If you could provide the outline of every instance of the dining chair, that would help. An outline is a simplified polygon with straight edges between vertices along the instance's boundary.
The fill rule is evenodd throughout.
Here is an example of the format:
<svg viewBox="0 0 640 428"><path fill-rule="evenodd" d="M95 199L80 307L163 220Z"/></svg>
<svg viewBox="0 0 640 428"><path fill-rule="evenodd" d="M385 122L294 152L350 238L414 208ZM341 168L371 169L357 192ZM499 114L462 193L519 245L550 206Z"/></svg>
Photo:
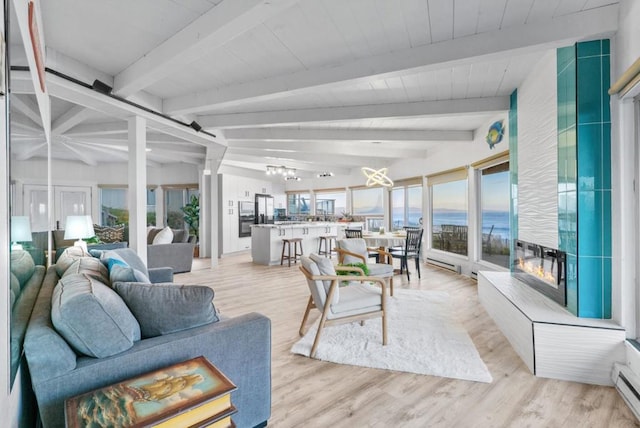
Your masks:
<svg viewBox="0 0 640 428"><path fill-rule="evenodd" d="M422 239L424 229L408 228L406 231L407 235L405 239L405 244L403 248L397 249L393 249L389 252L395 257L401 258L401 274L405 268L406 269L408 281L410 281L410 275L408 265L408 260L412 257L415 261L416 268L418 275L421 279L420 270L420 255Z"/></svg>
<svg viewBox="0 0 640 428"><path fill-rule="evenodd" d="M382 344L387 345L386 292L386 281L382 278L371 276L364 276L362 269L355 267L346 267L334 266L330 259L311 253L309 257L302 256L300 269L306 278L310 293L308 302L299 331L300 336L304 335L306 326L311 309L316 308L321 312L321 317L309 357L313 358L318 347L322 331L324 327L336 324L360 320L362 324L366 319L382 317ZM355 275L337 275L336 270L352 271ZM342 288L339 283L346 283ZM369 284L376 283L379 287Z"/></svg>

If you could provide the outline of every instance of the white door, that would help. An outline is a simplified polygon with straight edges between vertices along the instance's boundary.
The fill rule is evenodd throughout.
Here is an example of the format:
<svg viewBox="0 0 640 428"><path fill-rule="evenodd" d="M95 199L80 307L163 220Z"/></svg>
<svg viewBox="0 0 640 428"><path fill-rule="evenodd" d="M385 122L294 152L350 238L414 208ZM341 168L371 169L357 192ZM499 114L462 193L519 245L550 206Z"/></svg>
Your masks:
<svg viewBox="0 0 640 428"><path fill-rule="evenodd" d="M91 197L91 187L69 186L54 186L54 217L55 225L64 230L67 216L72 215L91 215L91 208L92 204Z"/></svg>
<svg viewBox="0 0 640 428"><path fill-rule="evenodd" d="M29 214L31 218L32 230L34 232L55 229L64 229L67 215L91 215L92 199L92 194L91 187L85 186L53 186L53 210L52 225L49 224L48 213L49 209L48 204L47 189L47 185L24 185L24 212Z"/></svg>

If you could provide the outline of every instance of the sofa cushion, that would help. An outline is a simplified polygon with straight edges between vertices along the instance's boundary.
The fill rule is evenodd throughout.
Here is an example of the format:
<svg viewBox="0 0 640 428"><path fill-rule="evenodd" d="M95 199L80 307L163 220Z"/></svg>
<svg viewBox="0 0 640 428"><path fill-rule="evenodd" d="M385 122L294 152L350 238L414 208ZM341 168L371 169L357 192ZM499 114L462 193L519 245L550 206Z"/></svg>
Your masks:
<svg viewBox="0 0 640 428"><path fill-rule="evenodd" d="M10 270L18 280L21 288L23 287L32 275L35 270L35 264L32 257L27 251L21 250L12 250L10 260Z"/></svg>
<svg viewBox="0 0 640 428"><path fill-rule="evenodd" d="M108 262L108 270L110 282L112 285L117 282L137 282L150 283L150 279L142 272L133 268L121 259L111 258Z"/></svg>
<svg viewBox="0 0 640 428"><path fill-rule="evenodd" d="M166 227L157 233L153 239L152 245L153 244L168 244L172 243L173 239L173 232L171 228L167 227Z"/></svg>
<svg viewBox="0 0 640 428"><path fill-rule="evenodd" d="M129 282L116 282L112 286L122 298L138 321L140 325L141 333L143 338L153 337L207 324L219 321L213 303L214 293L212 289L206 286L184 285L169 283L152 284Z"/></svg>
<svg viewBox="0 0 640 428"><path fill-rule="evenodd" d="M120 296L108 286L88 274L71 274L60 279L53 292L51 307L51 317L53 325L58 332L77 352L91 357L100 358L106 357L120 353L132 347L135 341L140 340L140 326Z"/></svg>
<svg viewBox="0 0 640 428"><path fill-rule="evenodd" d="M152 246L155 236L163 229L159 228L155 228L151 226L147 228L147 244Z"/></svg>
<svg viewBox="0 0 640 428"><path fill-rule="evenodd" d="M87 273L85 274L91 275L99 279L106 284L108 284L109 278L109 273L107 269L97 258L88 256L90 257L82 257L73 262L66 270L62 277L65 277L72 274Z"/></svg>
<svg viewBox="0 0 640 428"><path fill-rule="evenodd" d="M187 231L183 229L172 229L173 236L172 241L172 243L183 243L188 241L188 231Z"/></svg>
<svg viewBox="0 0 640 428"><path fill-rule="evenodd" d="M19 281L15 274L11 271L10 278L10 286L11 302L11 306L13 306L13 303L17 298L20 294L21 290L21 286Z"/></svg>
<svg viewBox="0 0 640 428"><path fill-rule="evenodd" d="M110 227L111 226L102 226L93 224L94 230L96 237L100 239L101 242L105 243L109 243L120 242L124 241L124 233L125 225L123 224Z"/></svg>
<svg viewBox="0 0 640 428"><path fill-rule="evenodd" d="M68 268L77 260L84 257L90 257L92 256L81 247L77 246L71 246L64 250L62 254L58 259L55 265L56 271L61 278Z"/></svg>

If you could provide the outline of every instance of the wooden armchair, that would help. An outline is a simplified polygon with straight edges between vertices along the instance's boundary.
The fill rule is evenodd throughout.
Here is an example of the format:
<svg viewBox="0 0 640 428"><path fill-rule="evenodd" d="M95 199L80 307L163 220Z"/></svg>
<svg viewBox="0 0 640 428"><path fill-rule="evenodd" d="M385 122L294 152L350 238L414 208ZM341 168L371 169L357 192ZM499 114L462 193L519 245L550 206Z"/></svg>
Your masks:
<svg viewBox="0 0 640 428"><path fill-rule="evenodd" d="M360 320L362 324L366 319L382 317L382 344L387 345L386 296L386 281L382 278L364 275L362 269L355 267L334 267L329 259L312 254L308 257L302 256L300 269L305 276L310 291L310 295L300 328L299 333L302 337L305 332L305 328L311 309L316 308L322 313L317 332L310 353L310 357L314 357L321 335L322 329L326 326ZM336 269L357 272L361 275L336 275ZM348 285L343 287L339 286L342 281L348 281ZM370 282L380 284L379 288L366 283Z"/></svg>
<svg viewBox="0 0 640 428"><path fill-rule="evenodd" d="M393 296L393 277L395 273L393 265L393 257L391 253L379 248L367 247L365 240L361 238L349 238L351 239L337 240L335 249L338 254L339 264L345 264L362 263L366 264L369 269L370 276L383 278L387 278L389 281L390 295ZM378 262L372 263L367 261L369 252L376 252L378 255Z"/></svg>

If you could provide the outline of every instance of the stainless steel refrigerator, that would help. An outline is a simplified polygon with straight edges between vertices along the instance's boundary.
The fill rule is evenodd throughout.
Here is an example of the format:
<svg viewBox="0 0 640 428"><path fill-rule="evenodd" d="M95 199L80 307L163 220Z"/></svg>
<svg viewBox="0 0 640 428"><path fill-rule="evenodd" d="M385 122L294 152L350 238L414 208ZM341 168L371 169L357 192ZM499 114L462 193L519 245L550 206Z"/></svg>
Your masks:
<svg viewBox="0 0 640 428"><path fill-rule="evenodd" d="M255 194L255 224L270 224L274 223L274 200L273 196L264 194Z"/></svg>

